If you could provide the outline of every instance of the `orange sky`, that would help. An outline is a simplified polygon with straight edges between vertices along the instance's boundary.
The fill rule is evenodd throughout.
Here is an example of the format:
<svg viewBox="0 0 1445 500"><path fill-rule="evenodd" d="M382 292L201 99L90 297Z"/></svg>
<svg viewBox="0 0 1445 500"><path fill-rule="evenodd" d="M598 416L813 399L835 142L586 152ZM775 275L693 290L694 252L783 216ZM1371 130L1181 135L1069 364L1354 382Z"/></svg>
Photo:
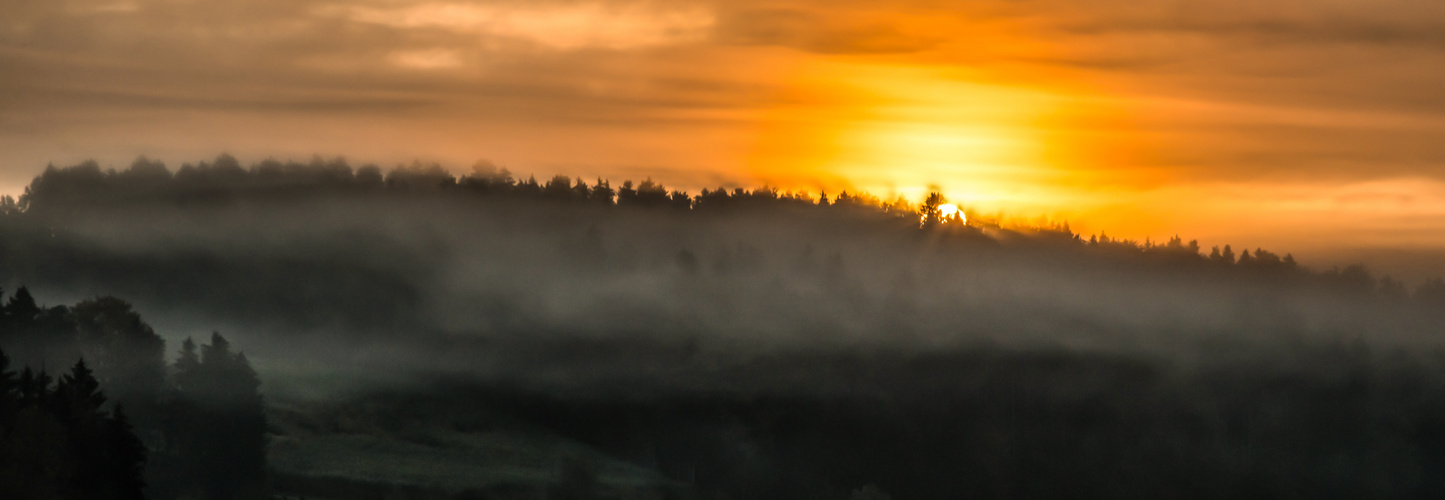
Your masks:
<svg viewBox="0 0 1445 500"><path fill-rule="evenodd" d="M918 197L932 186L974 210L1067 219L1077 231L1143 239L1179 234L1209 244L1231 243L1323 255L1367 248L1445 250L1445 66L1445 3L1410 0L1097 1L991 0L877 2L803 0L706 2L437 1L199 0L6 0L0 7L0 186L14 193L47 163L70 164L89 157L121 168L142 153L177 166L228 151L247 161L327 155L389 165L418 159L439 161L461 172L481 158L523 173L658 179L678 189L770 183L788 189L865 190L883 197Z"/></svg>

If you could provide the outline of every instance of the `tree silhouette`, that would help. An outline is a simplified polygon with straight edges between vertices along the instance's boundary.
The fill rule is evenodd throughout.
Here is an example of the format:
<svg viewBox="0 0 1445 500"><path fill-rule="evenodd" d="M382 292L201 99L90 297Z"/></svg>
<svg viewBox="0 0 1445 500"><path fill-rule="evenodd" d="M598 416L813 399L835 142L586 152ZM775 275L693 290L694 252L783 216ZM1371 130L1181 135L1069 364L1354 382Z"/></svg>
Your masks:
<svg viewBox="0 0 1445 500"><path fill-rule="evenodd" d="M128 302L112 297L101 297L81 302L70 309L85 353L95 361L98 375L119 399L144 408L149 412L164 389L164 342L140 317Z"/></svg>
<svg viewBox="0 0 1445 500"><path fill-rule="evenodd" d="M13 322L18 325L31 324L37 320L41 311L35 300L26 287L22 286L15 293L6 304L5 309L5 313L6 319Z"/></svg>
<svg viewBox="0 0 1445 500"><path fill-rule="evenodd" d="M605 205L609 205L613 204L616 193L610 186L608 181L598 178L596 184L593 185L587 198L594 203Z"/></svg>
<svg viewBox="0 0 1445 500"><path fill-rule="evenodd" d="M513 189L514 192L522 196L535 197L542 195L542 190L534 176L530 176L527 180L518 183Z"/></svg>
<svg viewBox="0 0 1445 500"><path fill-rule="evenodd" d="M107 399L90 369L80 360L50 390L50 379L43 374L36 376L27 368L17 380L9 369L7 356L0 351L0 498L93 499L138 500L145 498L142 474L147 452L134 433L126 416L119 406L107 413L101 409Z"/></svg>
<svg viewBox="0 0 1445 500"><path fill-rule="evenodd" d="M355 179L358 185L366 187L381 187L384 183L384 177L380 168L373 165L369 165L358 168L355 174Z"/></svg>
<svg viewBox="0 0 1445 500"><path fill-rule="evenodd" d="M144 473L148 455L148 449L136 435L130 420L123 410L123 405L117 404L113 409L103 431L104 453L100 467L107 477L103 488L123 493L112 498L127 500L139 500L145 498L144 492L146 485Z"/></svg>
<svg viewBox="0 0 1445 500"><path fill-rule="evenodd" d="M940 207L945 201L942 195L937 192L930 192L919 207L919 213L921 214L920 225L926 228L931 228L937 226L942 221Z"/></svg>
<svg viewBox="0 0 1445 500"><path fill-rule="evenodd" d="M13 216L21 214L23 212L23 208L18 204L13 196L9 195L0 196L0 216Z"/></svg>
<svg viewBox="0 0 1445 500"><path fill-rule="evenodd" d="M637 191L633 186L632 181L628 180L623 182L622 186L617 190L616 203L619 205L629 205L637 203Z"/></svg>
<svg viewBox="0 0 1445 500"><path fill-rule="evenodd" d="M210 343L200 346L200 355L196 356L194 342L188 339L175 366L177 387L182 409L178 410L177 422L171 426L176 447L171 451L178 463L177 471L191 475L175 488L182 493L190 492L212 500L225 500L260 497L264 492L265 428L264 405L259 392L260 381L243 354L232 352L228 341L218 333L213 333Z"/></svg>
<svg viewBox="0 0 1445 500"><path fill-rule="evenodd" d="M663 185L654 181L649 176L637 186L636 195L634 202L639 205L644 206L661 206L668 201L668 192Z"/></svg>
<svg viewBox="0 0 1445 500"><path fill-rule="evenodd" d="M573 193L571 185L571 178L564 175L556 175L543 186L542 193L544 195L560 201L565 201L571 199Z"/></svg>
<svg viewBox="0 0 1445 500"><path fill-rule="evenodd" d="M579 177L576 180L571 190L570 196L572 200L582 201L590 200L591 190L583 180Z"/></svg>
<svg viewBox="0 0 1445 500"><path fill-rule="evenodd" d="M10 367L11 359L0 349L0 433L7 429L13 421L21 403L20 381L17 374Z"/></svg>

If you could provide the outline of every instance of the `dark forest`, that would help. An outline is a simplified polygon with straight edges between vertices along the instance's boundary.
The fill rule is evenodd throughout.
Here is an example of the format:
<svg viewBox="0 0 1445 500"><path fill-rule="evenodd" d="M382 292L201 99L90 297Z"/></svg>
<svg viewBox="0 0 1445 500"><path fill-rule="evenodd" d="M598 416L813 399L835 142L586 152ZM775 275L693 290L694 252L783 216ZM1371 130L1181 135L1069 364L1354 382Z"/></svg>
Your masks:
<svg viewBox="0 0 1445 500"><path fill-rule="evenodd" d="M1361 498L1440 498L1445 492L1445 282L1438 277L1377 277L1362 266L1314 268L1280 249L1204 248L1184 238L1140 242L1073 233L1066 223L1022 225L970 211L945 216L938 195L916 205L852 192L818 196L732 187L687 194L653 182L520 178L487 163L458 178L438 165L353 168L342 159L242 164L224 154L212 162L171 168L143 157L119 172L90 163L44 170L18 199L0 198L0 350L0 498L307 499L510 499Z"/></svg>

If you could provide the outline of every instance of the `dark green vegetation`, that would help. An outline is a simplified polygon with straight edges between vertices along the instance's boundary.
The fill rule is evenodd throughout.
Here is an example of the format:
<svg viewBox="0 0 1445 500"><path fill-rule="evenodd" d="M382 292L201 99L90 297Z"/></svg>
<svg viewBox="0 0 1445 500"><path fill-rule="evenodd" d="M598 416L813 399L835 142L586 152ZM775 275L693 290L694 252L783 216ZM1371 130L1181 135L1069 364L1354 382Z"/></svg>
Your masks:
<svg viewBox="0 0 1445 500"><path fill-rule="evenodd" d="M621 387L563 397L511 392L445 393L437 397L481 399L617 456L735 498L843 499L867 484L899 498L1438 498L1445 490L1445 365L1439 355L1421 358L1373 353L1358 344L1301 348L1191 367L1167 366L1135 359L1061 351L1016 351L982 348L923 354L802 355L739 364L720 377L744 376L748 372L829 377L848 389L833 393L759 389L630 396Z"/></svg>
<svg viewBox="0 0 1445 500"><path fill-rule="evenodd" d="M4 455L0 459L0 498L84 499L198 497L212 499L250 498L264 494L264 412L257 377L243 354L233 353L225 339L216 333L197 353L196 345L187 338L175 364L167 368L163 360L164 343L126 302L108 296L86 301L71 307L40 308L25 288L20 288L0 311L0 345L28 366L19 374L7 371L10 359L0 354L0 437L4 438ZM81 358L67 374L54 381L42 367L37 374L31 367L57 366L56 360ZM95 362L93 372L84 359Z"/></svg>
<svg viewBox="0 0 1445 500"><path fill-rule="evenodd" d="M0 352L0 431L0 492L6 498L142 499L144 484L141 474L146 458L146 449L136 436L120 405L107 412L101 410L106 400L91 370L80 361L51 388L51 376L42 371L38 375L28 368L19 374L8 370L9 359Z"/></svg>
<svg viewBox="0 0 1445 500"><path fill-rule="evenodd" d="M1436 278L1413 290L1359 267L1319 270L1267 250L1204 249L1178 238L1159 244L1077 236L1066 227L1014 227L971 213L968 222L939 216L937 197L919 206L845 195L816 199L767 190L717 189L689 197L649 181L615 188L560 177L541 183L482 168L458 179L433 166L353 169L341 162L239 164L226 157L172 171L145 159L118 173L90 164L45 171L20 200L0 202L0 277L76 307L41 308L22 290L9 303L31 323L1 331L0 344L24 365L70 366L83 356L110 400L120 402L146 449L149 497L530 498L936 499L940 498L1438 498L1445 490L1445 284ZM251 356L248 361L217 335L205 347L186 342L169 364L163 340L132 311L123 296L174 342L186 332L221 329Z"/></svg>

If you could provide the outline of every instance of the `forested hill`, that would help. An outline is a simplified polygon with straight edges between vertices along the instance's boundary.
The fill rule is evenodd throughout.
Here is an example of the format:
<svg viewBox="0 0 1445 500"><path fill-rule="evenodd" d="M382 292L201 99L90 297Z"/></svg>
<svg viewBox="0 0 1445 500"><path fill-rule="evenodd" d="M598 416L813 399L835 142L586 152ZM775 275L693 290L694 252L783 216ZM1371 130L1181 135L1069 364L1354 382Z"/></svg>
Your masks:
<svg viewBox="0 0 1445 500"><path fill-rule="evenodd" d="M1273 332L1413 338L1435 327L1434 309L1445 302L1445 284L1436 279L1411 292L1390 278L1376 278L1359 266L1318 270L1266 249L1201 248L1178 237L1156 244L1072 234L1067 225L1016 226L963 210L967 217L942 215L939 196L917 205L846 193L815 198L766 188L705 190L695 195L670 190L651 180L619 185L557 176L542 183L482 164L458 179L436 165L414 165L383 172L372 165L354 169L341 160L284 163L270 160L246 167L225 154L212 162L171 169L143 158L124 171L102 170L94 162L43 171L17 200L0 201L0 268L12 286L22 283L72 298L116 293L159 313L211 318L268 335L299 335L318 332L392 336L396 331L499 340L537 334L657 336L708 340L765 338L774 343L954 342L980 340L1075 342L1114 338Z"/></svg>
<svg viewBox="0 0 1445 500"><path fill-rule="evenodd" d="M49 366L68 366L84 355L108 395L137 401L110 351L128 350L155 401L178 401L195 388L243 395L243 411L227 410L167 432L138 405L124 405L151 453L152 494L224 499L242 477L184 474L168 467L228 470L187 454L187 440L213 423L247 430L231 443L258 476L260 427L269 425L272 491L338 498L412 491L412 498L491 498L522 482L527 491L624 491L628 484L691 492L725 492L729 498L957 498L972 492L996 498L1438 497L1445 445L1440 436L1445 285L1436 279L1413 291L1359 267L1316 269L1282 251L1202 248L1182 238L1144 243L1073 234L1067 225L1015 226L965 210L966 218L944 216L937 196L919 204L884 202L859 194L812 197L761 189L675 193L654 182L519 181L486 165L459 179L434 166L354 169L339 161L243 165L227 156L174 170L146 159L115 173L90 164L45 170L18 200L0 201L0 286L16 292L3 311L32 326L0 328L0 348L31 365L43 343L24 333L52 323L77 338L111 339L66 351ZM551 470L562 455L586 457L589 464ZM183 337L224 330L199 349ZM215 373L191 379L210 357ZM270 414L259 419L262 386Z"/></svg>

